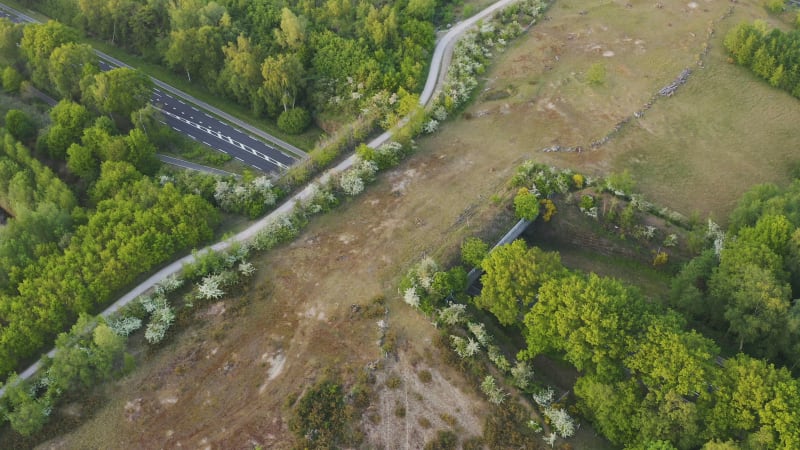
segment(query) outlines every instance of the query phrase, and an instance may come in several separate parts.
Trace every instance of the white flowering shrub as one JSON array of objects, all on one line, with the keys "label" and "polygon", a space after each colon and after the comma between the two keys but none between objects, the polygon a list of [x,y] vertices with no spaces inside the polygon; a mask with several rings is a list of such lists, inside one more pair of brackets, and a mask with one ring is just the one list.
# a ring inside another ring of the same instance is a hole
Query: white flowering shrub
[{"label": "white flowering shrub", "polygon": [[360,176],[357,170],[353,169],[349,169],[343,173],[339,181],[340,187],[345,194],[349,196],[356,196],[363,192],[365,185],[364,180]]},{"label": "white flowering shrub", "polygon": [[480,347],[479,343],[471,338],[468,338],[466,346],[465,351],[468,356],[472,356],[476,354],[480,351]]},{"label": "white flowering shrub", "polygon": [[523,390],[527,389],[533,381],[534,372],[527,361],[517,361],[511,370],[511,374],[514,385]]},{"label": "white flowering shrub", "polygon": [[277,199],[276,193],[271,181],[265,176],[260,176],[247,183],[242,183],[230,181],[220,180],[215,184],[214,198],[218,205],[225,211],[248,215],[253,218],[258,216],[265,212],[270,206],[274,205]]},{"label": "white flowering shrub", "polygon": [[555,434],[557,434],[563,438],[568,438],[574,435],[576,428],[573,418],[563,409],[546,407],[543,412],[550,421],[551,426]]},{"label": "white flowering shrub", "polygon": [[645,239],[650,240],[654,239],[656,229],[654,226],[648,225],[646,225],[644,231],[644,235]]},{"label": "white flowering shrub", "polygon": [[421,287],[427,290],[430,289],[434,274],[441,270],[439,266],[432,257],[426,256],[416,266],[414,270],[418,282]]},{"label": "white flowering shrub", "polygon": [[433,109],[431,115],[433,118],[439,122],[442,122],[446,120],[448,116],[447,109],[443,107],[445,106],[439,105],[434,108]]},{"label": "white flowering shrub", "polygon": [[466,319],[466,305],[462,304],[451,304],[446,307],[439,310],[438,313],[439,320],[443,323],[451,326],[463,323]]},{"label": "white flowering shrub", "polygon": [[485,327],[483,323],[476,323],[470,322],[467,326],[470,331],[476,338],[480,344],[487,348],[491,344],[492,340],[491,336],[486,332]]},{"label": "white flowering shrub", "polygon": [[109,323],[109,327],[113,332],[119,336],[127,337],[133,332],[141,328],[142,322],[139,318],[133,317],[124,317],[113,321]]},{"label": "white flowering shrub", "polygon": [[148,314],[153,314],[154,311],[159,308],[166,304],[167,300],[163,295],[156,295],[152,296],[143,296],[139,297],[139,301],[142,306]]},{"label": "white flowering shrub", "polygon": [[477,342],[470,338],[469,339],[465,339],[458,336],[450,335],[452,347],[459,357],[463,359],[468,358],[473,356],[479,352],[479,346]]},{"label": "white flowering shrub", "polygon": [[718,224],[717,224],[710,219],[708,221],[708,226],[706,236],[707,238],[712,240],[714,249],[715,255],[719,258],[725,242],[725,233]]},{"label": "white flowering shrub", "polygon": [[486,395],[490,402],[498,405],[503,403],[507,394],[496,384],[495,380],[491,375],[487,375],[481,384],[481,388],[482,392]]},{"label": "white flowering shrub", "polygon": [[501,372],[506,373],[510,371],[511,367],[510,363],[500,349],[500,348],[494,345],[489,345],[487,348],[487,354],[490,360]]},{"label": "white flowering shrub", "polygon": [[254,274],[256,270],[253,264],[249,262],[243,262],[238,265],[238,270],[240,274],[246,277],[250,277]]},{"label": "white flowering shrub", "polygon": [[431,134],[433,133],[438,129],[439,123],[437,120],[432,118],[433,119],[428,120],[423,126],[423,132],[427,134]]},{"label": "white flowering shrub", "polygon": [[162,341],[175,318],[175,315],[173,310],[165,301],[151,313],[150,321],[145,331],[145,339],[151,344],[156,344]]},{"label": "white flowering shrub", "polygon": [[338,199],[331,189],[330,184],[327,184],[323,186],[317,183],[311,184],[311,190],[308,201],[304,206],[308,215],[318,214],[317,213],[329,211],[338,204]]},{"label": "white flowering shrub", "polygon": [[181,278],[174,274],[167,277],[155,286],[154,291],[156,295],[166,295],[177,290],[182,286],[184,282]]},{"label": "white flowering shrub", "polygon": [[553,400],[555,392],[552,388],[548,387],[548,388],[533,394],[532,395],[533,400],[541,407],[549,407]]},{"label": "white flowering shrub", "polygon": [[544,430],[541,424],[535,420],[532,419],[527,422],[527,427],[534,431],[536,433],[540,433]]},{"label": "white flowering shrub", "polygon": [[415,287],[410,287],[405,290],[403,297],[404,301],[409,305],[414,308],[418,308],[420,303],[420,299]]},{"label": "white flowering shrub", "polygon": [[275,218],[267,225],[253,238],[252,243],[253,248],[262,251],[268,250],[281,243],[286,242],[296,237],[299,232],[297,226],[293,223],[292,218],[288,213]]},{"label": "white flowering shrub", "polygon": [[223,279],[221,274],[212,274],[204,277],[198,286],[198,296],[203,299],[210,300],[221,298],[225,294],[222,289]]},{"label": "white flowering shrub", "polygon": [[676,234],[670,234],[665,237],[663,244],[666,247],[672,247],[676,246],[678,242],[678,238]]}]

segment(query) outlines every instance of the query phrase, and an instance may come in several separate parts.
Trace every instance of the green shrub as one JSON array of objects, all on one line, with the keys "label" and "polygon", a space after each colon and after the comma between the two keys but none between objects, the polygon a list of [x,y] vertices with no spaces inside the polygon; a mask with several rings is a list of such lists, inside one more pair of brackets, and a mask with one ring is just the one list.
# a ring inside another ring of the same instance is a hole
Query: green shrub
[{"label": "green shrub", "polygon": [[290,429],[301,443],[300,448],[336,448],[343,438],[348,418],[342,387],[339,383],[329,380],[324,380],[319,382],[307,391],[294,407],[289,424]]},{"label": "green shrub", "polygon": [[311,122],[311,116],[309,112],[302,108],[297,107],[284,111],[279,117],[277,123],[279,128],[283,131],[290,134],[299,134],[307,129]]},{"label": "green shrub", "polygon": [[770,12],[776,14],[782,12],[785,8],[785,0],[765,0],[764,3],[765,8]]},{"label": "green shrub", "polygon": [[457,448],[458,440],[457,436],[451,430],[439,430],[434,439],[426,443],[424,450],[454,450]]},{"label": "green shrub", "polygon": [[12,109],[6,113],[4,122],[6,130],[16,139],[23,142],[27,142],[31,140],[35,137],[37,132],[35,123],[33,121],[27,114],[20,110]]},{"label": "green shrub", "polygon": [[600,63],[595,63],[587,70],[586,75],[586,80],[589,84],[596,85],[601,85],[605,83],[606,79],[606,69],[604,64]]},{"label": "green shrub", "polygon": [[9,66],[4,69],[2,73],[2,83],[3,89],[7,92],[18,92],[22,83],[23,79],[22,75],[14,68]]}]

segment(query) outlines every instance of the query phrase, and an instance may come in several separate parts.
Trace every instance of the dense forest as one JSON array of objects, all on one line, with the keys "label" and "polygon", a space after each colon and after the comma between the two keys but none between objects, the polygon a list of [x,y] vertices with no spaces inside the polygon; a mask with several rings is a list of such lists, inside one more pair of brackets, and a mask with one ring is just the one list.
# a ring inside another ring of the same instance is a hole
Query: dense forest
[{"label": "dense forest", "polygon": [[331,0],[324,2],[269,0],[248,1],[236,0],[31,0],[24,3],[88,34],[168,67],[187,79],[218,95],[224,95],[257,113],[278,119],[286,131],[298,131],[295,119],[311,112],[355,113],[368,106],[377,92],[399,94],[419,91],[434,42],[434,23],[446,24],[452,16],[453,0],[390,0],[378,2],[347,0]]},{"label": "dense forest", "polygon": [[731,55],[733,61],[749,68],[758,76],[767,81],[772,86],[788,91],[795,97],[800,98],[800,30],[795,29],[787,32],[776,29],[769,31],[765,22],[757,20],[752,24],[743,23],[733,28],[725,37],[724,44]]},{"label": "dense forest", "polygon": [[97,311],[107,304],[118,291],[154,267],[210,239],[220,216],[210,201],[213,191],[197,196],[191,183],[162,182],[153,178],[160,166],[154,154],[163,137],[154,110],[146,105],[150,97],[151,80],[137,71],[122,68],[100,73],[92,48],[76,43],[76,32],[56,22],[23,26],[0,19],[0,57],[6,64],[2,72],[3,90],[12,94],[29,82],[63,99],[49,111],[49,121],[41,130],[24,110],[8,110],[0,130],[0,206],[13,216],[0,231],[0,374],[7,374],[51,344],[54,337],[74,323],[80,313]]},{"label": "dense forest", "polygon": [[[517,357],[526,360],[542,354],[569,362],[581,373],[573,389],[578,407],[610,441],[628,448],[672,449],[800,448],[800,381],[795,378],[800,346],[800,310],[795,299],[800,282],[800,180],[783,189],[770,185],[757,186],[743,196],[731,217],[727,233],[712,225],[707,235],[709,249],[687,263],[673,279],[671,294],[665,303],[643,295],[638,289],[611,278],[571,271],[562,265],[558,253],[548,253],[519,241],[488,252],[465,245],[463,259],[482,266],[482,293],[471,300],[474,306],[492,313],[509,331],[522,334],[527,344]],[[704,329],[708,337],[692,328]]]}]

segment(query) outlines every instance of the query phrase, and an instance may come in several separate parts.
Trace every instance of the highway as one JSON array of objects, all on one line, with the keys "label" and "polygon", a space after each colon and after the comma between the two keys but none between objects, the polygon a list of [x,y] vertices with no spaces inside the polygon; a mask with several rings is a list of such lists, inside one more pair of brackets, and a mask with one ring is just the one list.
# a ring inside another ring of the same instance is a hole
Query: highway
[{"label": "highway", "polygon": [[[223,152],[260,171],[268,173],[280,173],[292,165],[299,159],[307,156],[305,152],[234,118],[152,77],[155,86],[150,102],[162,112],[163,123],[178,132],[215,150]],[[0,17],[5,17],[17,23],[26,22],[38,24],[38,20],[0,3]],[[131,67],[99,51],[95,51],[99,58],[100,69],[105,71],[120,67]],[[236,127],[212,115],[224,117]],[[259,135],[262,139],[257,139],[253,134]]]},{"label": "highway", "polygon": [[[341,163],[325,172],[314,182],[310,183],[304,189],[285,201],[272,212],[237,234],[177,260],[166,266],[132,289],[101,313],[102,317],[108,317],[166,278],[180,271],[184,265],[194,262],[197,257],[211,251],[223,251],[236,243],[249,241],[260,231],[285,215],[290,214],[296,203],[304,202],[316,193],[316,184],[324,184],[334,175],[350,168],[357,160],[356,155],[352,155]],[[424,91],[419,100],[421,105],[428,105],[436,91],[442,88],[444,77],[439,73],[447,67],[442,65],[442,61],[449,61],[454,44],[463,33],[477,22],[486,18],[496,11],[513,3],[518,0],[500,0],[484,10],[451,28],[437,43]],[[393,134],[390,129],[367,144],[371,147],[376,148],[389,140]],[[42,363],[36,362],[20,374],[20,379],[27,379],[36,373]],[[51,357],[56,353],[54,348],[46,355]],[[4,388],[0,388],[0,397],[4,392]]]}]

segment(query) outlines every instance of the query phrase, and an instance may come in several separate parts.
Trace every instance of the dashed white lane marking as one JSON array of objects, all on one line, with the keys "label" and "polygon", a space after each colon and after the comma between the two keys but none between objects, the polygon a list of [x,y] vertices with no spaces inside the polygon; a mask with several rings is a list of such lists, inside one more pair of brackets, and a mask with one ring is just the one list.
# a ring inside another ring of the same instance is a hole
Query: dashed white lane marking
[{"label": "dashed white lane marking", "polygon": [[174,130],[179,132],[182,130],[180,130],[176,127],[173,126],[172,129],[174,129]]},{"label": "dashed white lane marking", "polygon": [[[287,165],[249,146],[211,129],[200,124],[195,123],[185,118],[162,109],[161,112],[216,138],[227,142],[259,158],[269,162],[277,166],[282,169],[288,169]],[[204,140],[203,143],[213,148],[216,148]]]},{"label": "dashed white lane marking", "polygon": [[196,137],[192,135],[187,133],[187,137],[188,135],[191,139],[196,140],[198,139]]},{"label": "dashed white lane marking", "polygon": [[242,158],[238,157],[236,157],[236,159],[242,162],[244,162],[244,160]]},{"label": "dashed white lane marking", "polygon": [[213,119],[211,116],[206,113],[204,113],[205,116],[210,119]]},{"label": "dashed white lane marking", "polygon": [[198,112],[200,111],[196,108],[192,106],[191,109],[192,109],[197,112]]}]

